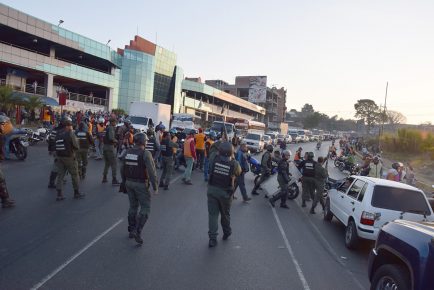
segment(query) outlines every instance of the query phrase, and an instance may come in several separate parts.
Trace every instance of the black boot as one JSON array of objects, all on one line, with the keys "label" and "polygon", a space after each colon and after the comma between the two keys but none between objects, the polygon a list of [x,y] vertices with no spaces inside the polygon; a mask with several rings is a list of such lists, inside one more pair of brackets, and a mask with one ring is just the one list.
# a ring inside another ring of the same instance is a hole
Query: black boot
[{"label": "black boot", "polygon": [[306,201],[304,199],[302,202],[302,207],[306,207]]},{"label": "black boot", "polygon": [[74,190],[74,199],[83,199],[85,196],[85,194],[79,192],[79,190]]},{"label": "black boot", "polygon": [[55,181],[57,176],[57,172],[51,172],[50,174],[48,188],[56,188]]},{"label": "black boot", "polygon": [[56,201],[61,201],[65,199],[65,197],[63,195],[61,190],[57,190],[57,194]]},{"label": "black boot", "polygon": [[108,182],[107,177],[108,176],[103,175],[102,183],[107,183]]},{"label": "black boot", "polygon": [[2,208],[10,208],[15,206],[15,201],[9,198],[5,198],[3,199],[2,200]]},{"label": "black boot", "polygon": [[113,178],[112,181],[112,185],[117,186],[115,185],[120,185],[120,182],[116,179],[118,178]]},{"label": "black boot", "polygon": [[212,248],[210,247],[215,247],[217,245],[217,241],[214,237],[214,239],[210,239],[209,242],[209,247]]},{"label": "black boot", "polygon": [[160,188],[161,188],[165,187],[164,183],[161,181],[160,180],[159,187]]},{"label": "black boot", "polygon": [[140,245],[144,244],[143,243],[143,239],[141,237],[141,233],[144,226],[145,225],[148,218],[148,216],[146,215],[139,215],[137,221],[137,225],[136,234],[134,238],[135,238],[136,242]]},{"label": "black boot", "polygon": [[82,169],[81,174],[81,178],[84,179],[85,179],[86,173],[86,167],[83,166]]},{"label": "black boot", "polygon": [[128,227],[129,237],[130,239],[135,238],[136,234],[136,218],[137,217],[128,215]]},{"label": "black boot", "polygon": [[312,207],[309,213],[312,214],[316,214],[315,209],[316,208]]}]

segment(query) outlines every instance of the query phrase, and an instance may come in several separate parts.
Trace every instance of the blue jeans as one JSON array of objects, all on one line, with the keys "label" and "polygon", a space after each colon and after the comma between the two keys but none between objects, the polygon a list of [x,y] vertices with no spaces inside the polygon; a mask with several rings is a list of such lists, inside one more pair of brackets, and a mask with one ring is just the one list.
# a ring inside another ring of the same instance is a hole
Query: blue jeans
[{"label": "blue jeans", "polygon": [[209,161],[208,157],[205,157],[204,160],[204,177],[205,181],[208,181],[209,165]]},{"label": "blue jeans", "polygon": [[[236,186],[240,188],[240,191],[243,198],[243,200],[247,200],[248,197],[246,188],[245,183],[245,178],[244,180],[245,174],[243,171],[237,178]],[[235,189],[236,191],[236,188]]]},{"label": "blue jeans", "polygon": [[95,144],[96,158],[102,158],[102,152],[103,142],[99,140],[98,136],[95,140]]},{"label": "blue jeans", "polygon": [[186,181],[191,181],[191,176],[193,165],[193,158],[191,157],[185,157],[186,163],[186,168],[183,176]]}]

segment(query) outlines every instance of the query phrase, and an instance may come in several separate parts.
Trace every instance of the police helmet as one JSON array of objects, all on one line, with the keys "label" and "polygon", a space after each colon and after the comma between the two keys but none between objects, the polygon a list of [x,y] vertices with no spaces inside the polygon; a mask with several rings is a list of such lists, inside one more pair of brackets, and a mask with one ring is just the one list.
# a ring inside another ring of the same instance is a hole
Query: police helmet
[{"label": "police helmet", "polygon": [[290,158],[292,154],[290,150],[284,150],[282,153],[282,155],[288,158],[289,159]]},{"label": "police helmet", "polygon": [[315,156],[314,152],[308,152],[307,158],[309,159],[307,160],[313,160]]},{"label": "police helmet", "polygon": [[136,145],[146,145],[146,143],[148,140],[147,136],[145,135],[147,134],[141,133],[137,133],[139,134],[135,134],[133,140]]},{"label": "police helmet", "polygon": [[175,128],[171,128],[173,129],[169,129],[171,130],[169,131],[171,135],[176,135],[177,134],[177,130]]},{"label": "police helmet", "polygon": [[101,117],[98,119],[98,123],[104,123],[105,121],[106,120],[102,117]]},{"label": "police helmet", "polygon": [[0,115],[0,124],[4,124],[9,121],[10,121],[10,118],[5,115]]},{"label": "police helmet", "polygon": [[273,152],[273,148],[274,149],[272,145],[270,144],[266,146],[266,150],[269,152]]},{"label": "police helmet", "polygon": [[220,144],[218,148],[219,154],[222,156],[228,157],[232,156],[233,152],[233,147],[231,143],[226,141]]}]

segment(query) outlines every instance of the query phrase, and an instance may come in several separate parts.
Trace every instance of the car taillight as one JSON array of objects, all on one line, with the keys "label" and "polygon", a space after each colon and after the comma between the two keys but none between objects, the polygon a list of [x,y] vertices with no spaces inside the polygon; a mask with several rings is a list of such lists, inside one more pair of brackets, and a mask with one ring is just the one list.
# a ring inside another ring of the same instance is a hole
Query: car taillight
[{"label": "car taillight", "polygon": [[364,225],[373,226],[375,222],[376,217],[375,214],[363,211],[361,216],[360,223]]}]

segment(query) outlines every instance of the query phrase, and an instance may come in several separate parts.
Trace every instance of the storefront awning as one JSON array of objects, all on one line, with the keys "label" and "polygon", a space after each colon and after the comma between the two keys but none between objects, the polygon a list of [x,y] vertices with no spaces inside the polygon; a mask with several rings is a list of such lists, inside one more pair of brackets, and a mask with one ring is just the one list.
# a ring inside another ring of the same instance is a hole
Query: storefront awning
[{"label": "storefront awning", "polygon": [[39,98],[41,102],[45,105],[52,106],[59,106],[59,104],[57,100],[53,98],[46,96],[40,96],[26,93],[17,91],[16,91],[12,93],[12,96],[17,99],[24,101],[28,101],[31,96],[35,96]]}]

